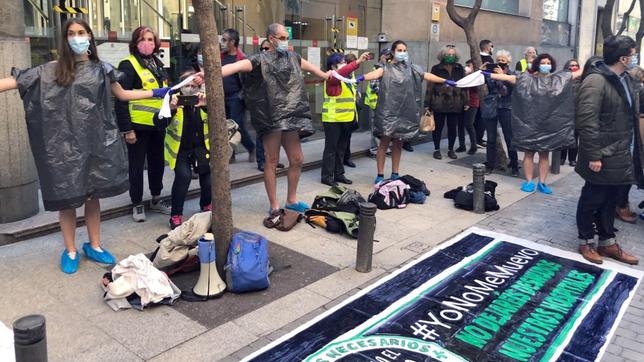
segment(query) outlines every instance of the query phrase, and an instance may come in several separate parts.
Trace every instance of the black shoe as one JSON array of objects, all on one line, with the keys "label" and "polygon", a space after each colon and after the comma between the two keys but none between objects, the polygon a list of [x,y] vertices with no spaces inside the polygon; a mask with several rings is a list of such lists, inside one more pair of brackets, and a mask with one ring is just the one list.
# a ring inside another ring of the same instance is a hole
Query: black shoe
[{"label": "black shoe", "polygon": [[488,175],[492,174],[494,170],[494,168],[486,166],[485,169],[485,174]]},{"label": "black shoe", "polygon": [[353,183],[353,181],[349,179],[344,176],[339,176],[341,177],[336,177],[335,180],[337,182],[349,185]]},{"label": "black shoe", "polygon": [[577,163],[575,162],[577,161],[570,161],[569,164],[571,167],[575,167]]},{"label": "black shoe", "polygon": [[278,168],[276,169],[284,169],[285,167],[285,165],[281,163],[278,163],[276,167]]},{"label": "black shoe", "polygon": [[466,151],[466,147],[464,146],[460,146],[454,151],[457,153],[461,153]]},{"label": "black shoe", "polygon": [[356,164],[350,160],[346,160],[344,163],[344,165],[351,168],[355,168],[356,166]]},{"label": "black shoe", "polygon": [[441,160],[442,158],[441,152],[438,150],[436,150],[433,154],[434,159]]},{"label": "black shoe", "polygon": [[332,187],[337,186],[339,185],[333,180],[324,178],[321,181],[321,183]]},{"label": "black shoe", "polygon": [[414,150],[411,144],[409,143],[404,143],[402,147],[405,150],[409,152],[413,152]]},{"label": "black shoe", "polygon": [[519,177],[519,169],[516,167],[515,167],[511,169],[511,176],[514,177]]},{"label": "black shoe", "polygon": [[449,150],[447,155],[448,155],[449,158],[453,159],[457,159],[458,157],[454,151],[453,150]]},{"label": "black shoe", "polygon": [[257,167],[258,170],[262,172],[264,172],[264,164],[262,163],[263,164],[258,164]]},{"label": "black shoe", "polygon": [[477,147],[475,146],[473,147],[472,147],[466,152],[470,155],[472,155],[476,153],[477,151]]},{"label": "black shoe", "polygon": [[480,141],[482,142],[478,142],[477,145],[478,148],[486,148],[487,144],[486,141]]}]

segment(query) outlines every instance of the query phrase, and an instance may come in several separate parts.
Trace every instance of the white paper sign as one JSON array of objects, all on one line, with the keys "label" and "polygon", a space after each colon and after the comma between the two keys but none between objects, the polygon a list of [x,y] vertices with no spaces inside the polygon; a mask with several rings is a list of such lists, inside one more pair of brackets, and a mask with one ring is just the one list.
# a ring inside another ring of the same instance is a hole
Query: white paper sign
[{"label": "white paper sign", "polygon": [[97,46],[98,53],[101,60],[111,64],[115,67],[117,67],[121,60],[129,56],[129,47],[128,43],[106,42]]},{"label": "white paper sign", "polygon": [[362,50],[367,49],[368,49],[368,37],[358,37],[357,40],[357,48]]},{"label": "white paper sign", "polygon": [[318,67],[320,67],[321,57],[321,48],[319,47],[308,47],[307,49],[308,59],[306,60],[312,64]]},{"label": "white paper sign", "polygon": [[348,36],[347,35],[346,40],[345,48],[357,48],[358,46],[358,37],[356,36]]}]

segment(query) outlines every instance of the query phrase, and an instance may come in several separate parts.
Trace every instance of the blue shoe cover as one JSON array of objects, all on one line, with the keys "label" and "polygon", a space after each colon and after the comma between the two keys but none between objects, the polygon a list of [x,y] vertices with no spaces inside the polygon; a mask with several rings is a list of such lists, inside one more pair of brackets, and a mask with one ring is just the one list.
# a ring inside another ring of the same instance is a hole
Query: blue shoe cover
[{"label": "blue shoe cover", "polygon": [[539,182],[537,186],[538,191],[545,194],[550,194],[554,193],[552,191],[546,184]]},{"label": "blue shoe cover", "polygon": [[87,258],[96,262],[106,264],[115,264],[116,260],[114,256],[104,249],[100,252],[99,252],[92,248],[89,242],[83,244],[82,249],[84,253]]},{"label": "blue shoe cover", "polygon": [[374,184],[378,184],[384,181],[384,177],[382,176],[377,176],[374,181]]},{"label": "blue shoe cover", "polygon": [[73,259],[70,258],[67,250],[64,250],[61,256],[61,269],[64,273],[69,274],[74,274],[78,269],[80,257],[80,253],[76,252],[76,257]]},{"label": "blue shoe cover", "polygon": [[288,204],[284,207],[287,209],[301,213],[303,213],[310,209],[309,205],[304,202],[300,201],[299,202],[292,204]]},{"label": "blue shoe cover", "polygon": [[400,178],[400,175],[397,173],[392,173],[390,177],[391,180],[396,180]]},{"label": "blue shoe cover", "polygon": [[521,191],[531,193],[529,192],[534,192],[535,188],[535,186],[534,182],[530,181],[531,182],[525,181],[524,181],[521,186]]}]

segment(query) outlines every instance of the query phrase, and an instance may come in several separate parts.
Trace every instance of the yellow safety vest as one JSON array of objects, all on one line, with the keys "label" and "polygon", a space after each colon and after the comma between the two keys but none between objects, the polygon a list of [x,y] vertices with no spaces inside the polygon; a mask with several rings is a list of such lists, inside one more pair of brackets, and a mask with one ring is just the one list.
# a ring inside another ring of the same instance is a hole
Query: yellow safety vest
[{"label": "yellow safety vest", "polygon": [[[128,108],[132,124],[133,123],[150,126],[154,126],[153,118],[154,114],[159,111],[162,105],[162,99],[143,99],[143,100],[128,101]],[[150,70],[142,66],[138,61],[135,56],[131,55],[121,61],[122,62],[126,60],[130,62],[141,80],[143,86],[142,90],[150,90],[163,87],[167,87],[167,81],[164,81],[161,87],[158,82]]]},{"label": "yellow safety vest", "polygon": [[[169,125],[167,125],[164,146],[164,156],[171,169],[174,169],[176,164],[177,155],[179,151],[182,137],[184,115],[183,114],[183,108],[178,108],[176,113]],[[205,146],[208,151],[210,150],[208,131],[207,113],[200,109],[200,113],[203,124],[203,130]],[[209,158],[209,152],[206,152],[206,157]]]},{"label": "yellow safety vest", "polygon": [[326,89],[326,80],[324,86],[324,95],[325,99],[322,108],[322,122],[350,122],[354,121],[356,115],[355,92],[349,87],[344,82],[340,82],[342,90],[340,96],[328,96]]},{"label": "yellow safety vest", "polygon": [[527,70],[528,64],[526,59],[524,58],[520,60],[521,72],[525,72]]},{"label": "yellow safety vest", "polygon": [[[373,110],[375,110],[377,104],[378,96],[377,92],[374,91],[370,83],[369,85],[368,83],[367,88],[365,94],[364,103]],[[378,69],[374,66],[372,70]]]}]

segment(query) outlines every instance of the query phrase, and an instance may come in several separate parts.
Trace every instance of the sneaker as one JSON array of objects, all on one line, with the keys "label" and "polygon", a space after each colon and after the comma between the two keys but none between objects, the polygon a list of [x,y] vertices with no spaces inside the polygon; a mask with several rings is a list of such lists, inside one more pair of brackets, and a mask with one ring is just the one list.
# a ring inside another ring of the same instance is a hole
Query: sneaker
[{"label": "sneaker", "polygon": [[577,163],[575,162],[577,161],[569,161],[569,165],[572,167],[575,167]]},{"label": "sneaker", "polygon": [[467,148],[463,145],[459,146],[455,151],[457,153],[459,153],[466,152]]},{"label": "sneaker", "polygon": [[382,176],[377,176],[374,181],[374,184],[378,184],[384,181],[384,177]]},{"label": "sneaker", "polygon": [[106,250],[102,248],[102,251],[98,251],[91,247],[90,242],[85,242],[82,247],[83,252],[87,258],[96,262],[106,264],[115,264],[116,260],[114,256]]},{"label": "sneaker", "polygon": [[134,221],[137,222],[144,222],[146,219],[145,210],[143,205],[141,204],[140,204],[133,207],[133,212],[132,216]]},{"label": "sneaker", "polygon": [[182,215],[173,215],[169,220],[169,227],[173,230],[182,224]]},{"label": "sneaker", "polygon": [[485,166],[485,174],[488,175],[492,174],[494,170],[494,168],[487,166]]},{"label": "sneaker", "polygon": [[74,274],[78,270],[80,255],[77,251],[74,259],[71,259],[67,250],[64,250],[61,256],[61,271],[67,274]]},{"label": "sneaker", "polygon": [[529,181],[524,181],[521,186],[521,191],[530,193],[535,191],[535,185],[533,181],[527,182]]},{"label": "sneaker", "polygon": [[208,204],[208,205],[201,207],[201,211],[203,212],[212,211],[212,204]]},{"label": "sneaker", "polygon": [[477,147],[471,147],[467,152],[467,154],[472,155],[476,153],[477,151]]},{"label": "sneaker", "polygon": [[292,204],[287,204],[284,209],[288,209],[296,212],[303,213],[310,209],[310,206],[304,202],[300,201],[299,202]]},{"label": "sneaker", "polygon": [[553,193],[551,189],[544,183],[538,182],[537,189],[540,192],[548,195]]},{"label": "sneaker", "polygon": [[442,158],[441,152],[439,150],[435,150],[437,151],[434,151],[433,156],[434,159],[441,160]]},{"label": "sneaker", "polygon": [[485,149],[487,146],[487,145],[486,141],[482,141],[477,143],[477,148]]},{"label": "sneaker", "polygon": [[154,200],[153,198],[150,202],[150,210],[156,212],[167,215],[170,215],[171,211],[171,207],[167,201],[160,199],[159,199]]},{"label": "sneaker", "polygon": [[400,177],[399,173],[392,173],[390,177],[391,180],[396,180],[400,178]]},{"label": "sneaker", "polygon": [[515,167],[511,169],[511,176],[514,177],[519,177],[519,169]]}]

